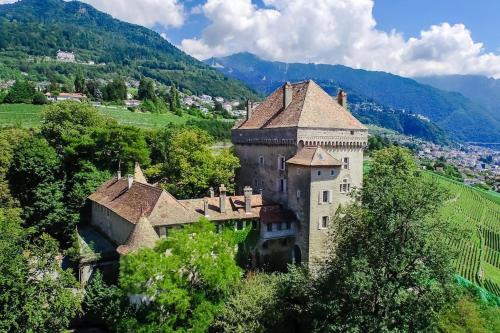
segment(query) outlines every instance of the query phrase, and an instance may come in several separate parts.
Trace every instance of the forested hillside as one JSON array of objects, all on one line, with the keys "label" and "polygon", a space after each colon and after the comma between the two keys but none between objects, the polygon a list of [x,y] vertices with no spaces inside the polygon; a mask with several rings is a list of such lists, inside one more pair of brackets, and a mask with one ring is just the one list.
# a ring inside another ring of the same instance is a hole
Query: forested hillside
[{"label": "forested hillside", "polygon": [[[227,75],[240,79],[259,92],[268,93],[286,81],[298,81],[306,79],[313,79],[330,93],[336,93],[335,89],[340,86],[348,91],[350,101],[362,100],[367,103],[374,103],[375,107],[370,109],[371,122],[395,129],[394,126],[386,126],[382,117],[389,117],[389,123],[397,120],[395,116],[390,117],[388,112],[377,113],[380,108],[394,109],[398,113],[424,116],[444,130],[454,139],[465,141],[490,142],[500,142],[500,116],[486,107],[458,93],[439,90],[433,87],[418,83],[414,80],[387,73],[354,69],[339,65],[304,64],[296,63],[291,64],[279,62],[265,61],[251,54],[242,53],[226,57],[209,59],[205,61]],[[402,131],[406,134],[416,135],[410,131]],[[433,133],[433,129],[429,128],[426,133]]]},{"label": "forested hillside", "polygon": [[[221,96],[229,98],[242,98],[255,95],[240,82],[228,78],[179,50],[156,33],[146,28],[116,20],[86,4],[76,1],[66,2],[62,0],[23,0],[12,4],[0,5],[0,79],[10,79],[19,76],[22,71],[34,80],[59,81],[75,73],[77,67],[82,67],[89,77],[109,79],[117,75],[129,76],[138,79],[142,74],[167,85],[174,83],[182,90],[198,94],[205,93],[214,96]],[[84,65],[56,62],[55,57],[58,50],[74,52],[78,63],[87,63]]]}]

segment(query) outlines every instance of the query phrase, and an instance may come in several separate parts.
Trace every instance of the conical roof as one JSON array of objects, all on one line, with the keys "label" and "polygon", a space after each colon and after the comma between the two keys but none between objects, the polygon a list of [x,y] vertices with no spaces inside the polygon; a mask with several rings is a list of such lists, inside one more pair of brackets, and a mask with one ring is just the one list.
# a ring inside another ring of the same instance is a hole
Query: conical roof
[{"label": "conical roof", "polygon": [[143,173],[139,163],[137,162],[135,163],[134,172],[134,181],[145,184],[149,184],[148,183]]},{"label": "conical roof", "polygon": [[159,238],[153,227],[151,225],[148,219],[144,216],[142,216],[134,227],[133,231],[129,236],[126,242],[122,245],[118,247],[118,253],[123,254],[137,250],[141,248],[153,248],[158,240]]}]

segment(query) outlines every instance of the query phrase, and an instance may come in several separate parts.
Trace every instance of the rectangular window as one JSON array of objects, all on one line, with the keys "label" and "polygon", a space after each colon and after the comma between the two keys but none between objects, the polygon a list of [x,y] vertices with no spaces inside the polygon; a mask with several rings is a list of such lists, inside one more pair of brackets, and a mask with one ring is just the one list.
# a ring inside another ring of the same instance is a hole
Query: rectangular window
[{"label": "rectangular window", "polygon": [[287,189],[287,184],[286,179],[282,178],[280,178],[278,182],[278,191],[282,193],[285,193]]},{"label": "rectangular window", "polygon": [[299,189],[298,191],[297,189],[296,194],[297,199],[300,199],[301,195],[301,191]]},{"label": "rectangular window", "polygon": [[278,159],[278,170],[283,171],[285,170],[285,157],[283,156],[279,156]]},{"label": "rectangular window", "polygon": [[264,157],[263,156],[259,156],[259,163],[260,165],[264,165]]},{"label": "rectangular window", "polygon": [[343,169],[348,169],[350,168],[349,161],[349,157],[344,157],[343,160]]},{"label": "rectangular window", "polygon": [[329,216],[322,216],[321,219],[321,223],[320,227],[321,229],[325,229],[328,228],[329,222]]},{"label": "rectangular window", "polygon": [[257,221],[256,220],[252,220],[252,230],[256,230],[257,228]]},{"label": "rectangular window", "polygon": [[329,191],[323,191],[323,203],[328,203],[329,199]]},{"label": "rectangular window", "polygon": [[321,171],[318,170],[317,172],[317,176],[321,176]]},{"label": "rectangular window", "polygon": [[332,169],[331,172],[331,176],[335,176],[335,170]]},{"label": "rectangular window", "polygon": [[350,191],[350,183],[347,183],[345,180],[340,186],[340,192],[343,193],[349,193]]},{"label": "rectangular window", "polygon": [[268,223],[270,224],[267,224],[267,230],[268,232],[272,232],[273,231],[273,227],[272,223]]}]

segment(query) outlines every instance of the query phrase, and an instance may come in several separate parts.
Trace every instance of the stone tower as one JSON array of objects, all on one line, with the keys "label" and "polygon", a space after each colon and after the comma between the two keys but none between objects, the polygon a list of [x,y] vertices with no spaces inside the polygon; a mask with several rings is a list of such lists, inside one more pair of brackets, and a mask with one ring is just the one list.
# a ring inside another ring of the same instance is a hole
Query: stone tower
[{"label": "stone tower", "polygon": [[290,260],[311,263],[324,254],[324,243],[330,223],[330,219],[340,204],[350,201],[348,194],[353,188],[362,186],[363,152],[368,142],[368,130],[347,109],[347,96],[342,90],[334,100],[314,82],[310,80],[293,84],[287,83],[275,91],[263,102],[253,109],[249,105],[247,118],[232,129],[232,140],[235,147],[235,151],[241,162],[241,167],[237,175],[237,189],[242,194],[244,185],[252,184],[253,189],[262,193],[264,198],[277,202],[294,212],[299,223],[294,244],[290,251]]}]

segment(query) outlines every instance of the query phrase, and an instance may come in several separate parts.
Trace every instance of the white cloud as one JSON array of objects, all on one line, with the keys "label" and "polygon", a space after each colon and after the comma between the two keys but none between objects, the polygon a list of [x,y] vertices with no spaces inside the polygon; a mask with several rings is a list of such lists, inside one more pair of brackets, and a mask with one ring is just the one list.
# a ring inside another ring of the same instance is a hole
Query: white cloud
[{"label": "white cloud", "polygon": [[7,4],[16,2],[19,0],[0,0],[0,4]]},{"label": "white cloud", "polygon": [[180,45],[185,51],[200,59],[231,54],[237,52],[248,51],[267,59],[293,62],[338,63],[357,68],[387,71],[407,76],[436,74],[471,73],[481,74],[500,78],[500,56],[492,53],[486,53],[482,44],[473,41],[469,30],[462,24],[451,25],[447,23],[432,26],[417,37],[406,39],[396,31],[386,32],[378,30],[372,14],[374,0],[263,0],[267,8],[259,8],[252,4],[250,0],[209,0],[202,6],[202,12],[211,22],[198,39],[184,39]]},{"label": "white cloud", "polygon": [[90,0],[81,0],[93,6],[97,9],[106,12],[119,19],[148,27],[152,27],[158,24],[167,27],[178,27],[183,25],[185,18],[185,10],[183,5],[176,0]]}]

